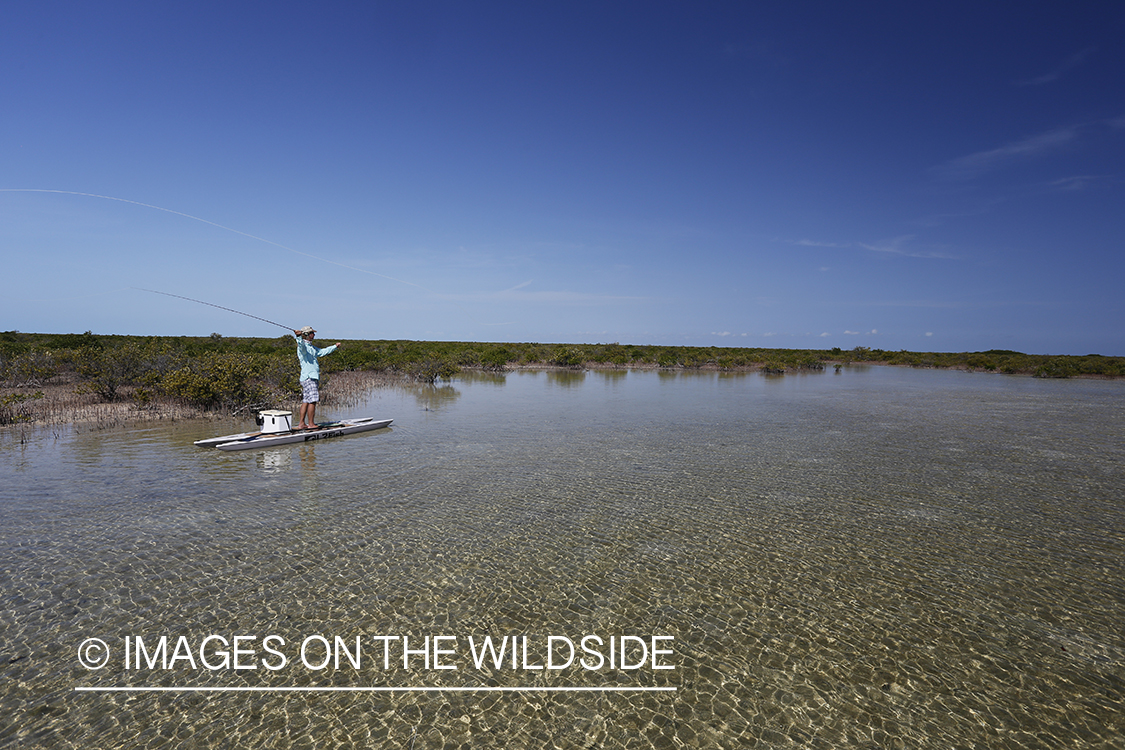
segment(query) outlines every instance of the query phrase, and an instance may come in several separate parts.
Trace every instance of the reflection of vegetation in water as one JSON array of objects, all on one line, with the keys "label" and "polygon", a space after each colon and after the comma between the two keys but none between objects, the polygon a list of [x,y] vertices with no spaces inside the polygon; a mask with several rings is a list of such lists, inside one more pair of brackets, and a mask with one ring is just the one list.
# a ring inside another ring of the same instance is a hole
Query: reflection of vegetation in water
[{"label": "reflection of vegetation in water", "polygon": [[571,387],[580,385],[584,382],[586,373],[582,370],[562,370],[558,371],[550,371],[546,373],[547,377],[547,381],[550,385],[562,387]]},{"label": "reflection of vegetation in water", "polygon": [[484,370],[461,370],[457,376],[457,380],[469,382],[477,384],[500,387],[504,386],[507,382],[507,374],[503,372]]},{"label": "reflection of vegetation in water", "polygon": [[435,411],[459,398],[461,394],[457,389],[450,385],[436,385],[428,384],[416,388],[414,395],[418,404],[428,410]]},{"label": "reflection of vegetation in water", "polygon": [[596,370],[592,371],[606,384],[615,388],[625,382],[628,376],[628,371],[624,369],[604,369],[602,370]]},{"label": "reflection of vegetation in water", "polygon": [[[768,374],[821,371],[830,363],[838,373],[842,366],[871,363],[1023,374],[1049,378],[1084,376],[1125,377],[1125,357],[1029,355],[1007,350],[964,353],[891,352],[867,348],[816,350],[604,344],[568,344],[404,341],[351,341],[321,362],[324,384],[339,371],[382,373],[430,385],[449,380],[465,370],[491,374],[525,366],[557,368],[550,382],[566,385],[568,373],[580,378],[585,368],[659,368],[664,371],[687,372],[703,369],[732,371],[753,369]],[[89,393],[106,402],[129,400],[142,407],[152,402],[180,403],[198,409],[238,410],[295,398],[299,392],[297,361],[292,338],[226,338],[216,333],[208,337],[137,337],[84,334],[27,334],[11,331],[0,334],[0,385],[19,392],[61,382],[78,383],[72,394]],[[5,401],[10,422],[26,418],[27,399]]]},{"label": "reflection of vegetation in water", "polygon": [[622,380],[628,377],[628,372],[624,369],[610,369],[606,370],[599,370],[597,371],[605,380]]}]

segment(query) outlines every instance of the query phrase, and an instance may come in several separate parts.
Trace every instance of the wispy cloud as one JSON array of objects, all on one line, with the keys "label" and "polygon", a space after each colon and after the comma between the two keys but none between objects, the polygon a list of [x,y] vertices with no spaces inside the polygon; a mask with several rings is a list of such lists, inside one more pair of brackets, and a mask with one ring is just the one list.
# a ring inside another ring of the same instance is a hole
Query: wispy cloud
[{"label": "wispy cloud", "polygon": [[903,245],[913,239],[915,235],[903,235],[872,244],[868,243],[856,243],[857,246],[875,252],[888,254],[905,255],[908,253],[903,250]]},{"label": "wispy cloud", "polygon": [[[957,259],[955,255],[939,250],[924,250],[909,246],[915,240],[915,235],[904,235],[872,243],[856,242],[829,242],[804,239],[790,242],[790,244],[807,247],[847,249],[860,249],[883,254],[917,258]],[[826,271],[828,267],[822,267],[818,270]]]},{"label": "wispy cloud", "polygon": [[648,301],[648,297],[633,296],[603,295],[560,290],[554,291],[522,292],[522,291],[500,293],[494,297],[507,301],[579,305],[623,303]]},{"label": "wispy cloud", "polygon": [[1047,185],[1051,188],[1066,191],[1078,191],[1083,190],[1096,183],[1103,181],[1104,178],[1096,175],[1077,175],[1052,181]]},{"label": "wispy cloud", "polygon": [[1013,162],[1035,157],[1045,152],[1061,148],[1076,139],[1079,129],[1076,125],[1050,131],[1006,144],[997,148],[977,152],[954,159],[933,169],[940,175],[950,179],[970,179]]},{"label": "wispy cloud", "polygon": [[802,246],[812,247],[845,248],[851,246],[851,243],[841,243],[816,241],[805,239],[792,241],[791,244]]},{"label": "wispy cloud", "polygon": [[1071,56],[1054,69],[1045,74],[1029,79],[1016,81],[1015,84],[1021,86],[1037,86],[1055,82],[1063,78],[1066,73],[1079,66],[1097,50],[1096,45],[1085,49]]},{"label": "wispy cloud", "polygon": [[934,258],[955,259],[956,256],[940,251],[915,249],[907,246],[914,239],[914,235],[904,235],[873,244],[855,243],[860,247],[874,252],[918,258]]},{"label": "wispy cloud", "polygon": [[587,306],[592,305],[634,303],[651,301],[649,297],[639,296],[597,294],[565,290],[524,291],[533,281],[529,280],[504,290],[493,292],[451,294],[441,295],[447,299],[468,302],[574,305]]},{"label": "wispy cloud", "polygon": [[986,199],[978,199],[978,204],[973,207],[958,211],[931,214],[918,219],[918,224],[924,227],[932,227],[941,226],[951,219],[959,219],[984,215],[991,213],[997,206],[1005,202],[1006,198],[1002,196],[993,196]]}]

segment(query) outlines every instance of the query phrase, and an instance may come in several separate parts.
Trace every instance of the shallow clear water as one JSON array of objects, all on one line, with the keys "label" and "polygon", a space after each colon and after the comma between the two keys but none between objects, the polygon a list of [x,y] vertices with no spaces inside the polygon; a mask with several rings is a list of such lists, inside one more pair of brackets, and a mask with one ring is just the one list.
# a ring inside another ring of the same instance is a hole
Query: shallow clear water
[{"label": "shallow clear water", "polygon": [[[240,454],[195,448],[191,440],[243,430],[247,424],[197,421],[106,430],[48,429],[0,432],[0,746],[47,747],[985,747],[1121,747],[1125,724],[1125,382],[1059,381],[874,367],[800,376],[658,372],[520,373],[460,380],[448,387],[375,390],[366,404],[321,415],[395,417],[391,430]],[[313,692],[84,692],[76,687],[371,688],[545,688],[539,691]],[[513,639],[528,651],[477,667],[473,650],[485,636]],[[79,648],[93,636],[105,641],[110,659],[100,670],[82,667]],[[221,664],[222,640],[243,636],[239,668]],[[610,666],[609,639],[629,635],[626,664]],[[124,664],[124,643],[145,642],[141,666]],[[338,667],[324,662],[337,635],[347,649]],[[580,650],[585,635],[603,660]],[[287,664],[264,649],[267,634]],[[168,638],[164,669],[156,644]]]}]

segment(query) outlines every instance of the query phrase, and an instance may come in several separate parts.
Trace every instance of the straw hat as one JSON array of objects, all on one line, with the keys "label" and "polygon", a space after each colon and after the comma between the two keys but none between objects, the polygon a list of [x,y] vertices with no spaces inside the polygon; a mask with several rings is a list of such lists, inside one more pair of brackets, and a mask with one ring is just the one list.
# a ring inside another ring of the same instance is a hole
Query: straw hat
[{"label": "straw hat", "polygon": [[304,334],[313,333],[317,332],[310,326],[305,326],[299,329],[299,333],[303,335]]}]

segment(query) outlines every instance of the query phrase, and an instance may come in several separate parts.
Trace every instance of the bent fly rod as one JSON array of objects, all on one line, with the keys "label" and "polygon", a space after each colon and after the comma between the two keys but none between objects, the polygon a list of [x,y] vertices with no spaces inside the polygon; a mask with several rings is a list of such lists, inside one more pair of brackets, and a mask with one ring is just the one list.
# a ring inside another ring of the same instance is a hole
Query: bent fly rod
[{"label": "bent fly rod", "polygon": [[139,290],[190,301],[209,306],[248,317],[280,327],[292,332],[297,329],[250,314],[212,303],[183,296],[155,290],[133,287],[133,289]]}]

